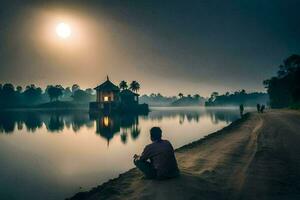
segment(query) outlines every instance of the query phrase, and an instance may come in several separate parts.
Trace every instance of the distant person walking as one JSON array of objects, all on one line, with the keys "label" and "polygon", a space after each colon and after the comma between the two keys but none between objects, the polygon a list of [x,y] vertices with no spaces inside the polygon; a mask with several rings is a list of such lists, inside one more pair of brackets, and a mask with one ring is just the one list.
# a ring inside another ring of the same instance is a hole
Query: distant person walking
[{"label": "distant person walking", "polygon": [[239,108],[240,110],[240,115],[242,118],[244,110],[244,105],[242,104],[241,103]]},{"label": "distant person walking", "polygon": [[258,104],[256,105],[257,109],[258,114],[260,111],[260,106],[261,108],[260,104]]},{"label": "distant person walking", "polygon": [[179,171],[173,148],[170,142],[166,140],[161,140],[162,134],[162,130],[158,127],[153,127],[150,131],[150,135],[152,143],[145,147],[143,153],[139,156],[135,154],[134,157],[134,163],[139,170],[142,171],[146,178],[153,179],[166,179],[176,177],[179,175]]},{"label": "distant person walking", "polygon": [[265,108],[265,105],[262,105],[260,109],[260,112],[263,113]]}]

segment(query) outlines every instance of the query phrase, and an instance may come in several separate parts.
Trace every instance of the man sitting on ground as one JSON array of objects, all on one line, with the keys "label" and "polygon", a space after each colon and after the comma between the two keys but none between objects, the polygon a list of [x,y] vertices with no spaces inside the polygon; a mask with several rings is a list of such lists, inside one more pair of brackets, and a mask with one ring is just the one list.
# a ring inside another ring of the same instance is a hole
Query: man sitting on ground
[{"label": "man sitting on ground", "polygon": [[134,155],[134,163],[139,170],[143,172],[146,178],[153,179],[166,179],[176,177],[179,175],[179,171],[173,148],[170,142],[166,140],[161,140],[162,134],[162,130],[158,127],[153,127],[150,131],[150,135],[152,143],[146,146],[141,156]]}]

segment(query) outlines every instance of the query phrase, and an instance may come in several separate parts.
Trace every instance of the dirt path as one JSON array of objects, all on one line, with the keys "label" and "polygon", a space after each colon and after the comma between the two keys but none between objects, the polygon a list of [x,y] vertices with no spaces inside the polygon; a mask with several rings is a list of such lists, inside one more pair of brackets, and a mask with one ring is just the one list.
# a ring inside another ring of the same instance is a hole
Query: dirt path
[{"label": "dirt path", "polygon": [[258,147],[255,156],[250,165],[247,171],[247,176],[241,192],[241,197],[244,199],[253,199],[258,196],[262,199],[300,199],[300,113],[289,111],[274,111],[263,115],[263,127],[259,130]]},{"label": "dirt path", "polygon": [[293,111],[284,111],[280,110],[259,114],[256,113],[248,114],[242,119],[235,122],[222,130],[210,135],[206,138],[185,146],[177,150],[176,155],[182,174],[180,178],[166,181],[155,181],[143,180],[141,174],[135,169],[129,171],[118,178],[108,182],[88,192],[75,195],[72,199],[187,199],[300,199],[300,113]]}]

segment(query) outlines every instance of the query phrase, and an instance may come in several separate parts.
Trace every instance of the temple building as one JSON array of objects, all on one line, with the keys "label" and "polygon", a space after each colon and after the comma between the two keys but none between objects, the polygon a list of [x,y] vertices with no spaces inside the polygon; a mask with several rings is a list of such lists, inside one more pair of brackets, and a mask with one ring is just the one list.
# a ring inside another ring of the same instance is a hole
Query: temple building
[{"label": "temple building", "polygon": [[147,111],[149,106],[145,104],[141,105],[139,103],[139,94],[135,93],[128,89],[120,90],[120,88],[110,81],[108,75],[106,81],[94,88],[96,91],[96,102],[91,102],[90,105],[90,111],[95,112],[101,111],[102,112],[123,111],[129,110],[132,111]]},{"label": "temple building", "polygon": [[108,75],[106,81],[95,88],[94,88],[96,91],[96,109],[109,110],[114,109],[118,107],[120,102],[120,98],[119,93],[120,95],[120,91],[119,87],[114,84],[110,81]]}]

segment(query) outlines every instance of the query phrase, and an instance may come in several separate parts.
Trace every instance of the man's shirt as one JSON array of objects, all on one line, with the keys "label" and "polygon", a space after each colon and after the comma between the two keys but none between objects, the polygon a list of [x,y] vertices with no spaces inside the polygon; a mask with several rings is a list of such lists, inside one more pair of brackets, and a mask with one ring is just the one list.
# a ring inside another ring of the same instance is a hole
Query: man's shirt
[{"label": "man's shirt", "polygon": [[153,143],[146,146],[140,158],[140,160],[142,160],[146,161],[149,159],[153,165],[157,172],[157,176],[160,177],[172,177],[177,176],[179,172],[176,159],[175,157],[174,150],[170,142],[166,140],[161,140],[153,142]]}]

